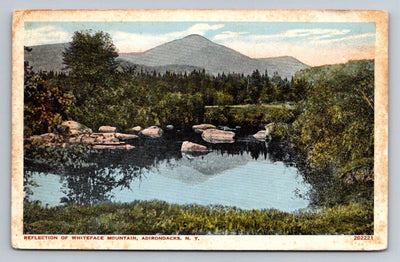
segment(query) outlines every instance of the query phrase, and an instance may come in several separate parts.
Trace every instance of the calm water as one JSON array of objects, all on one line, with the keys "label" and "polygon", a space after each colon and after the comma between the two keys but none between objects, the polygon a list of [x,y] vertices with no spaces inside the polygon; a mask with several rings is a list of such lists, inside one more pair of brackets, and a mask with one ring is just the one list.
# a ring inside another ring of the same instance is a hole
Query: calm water
[{"label": "calm water", "polygon": [[[193,203],[205,205],[214,204],[239,207],[245,209],[254,209],[273,208],[285,211],[293,211],[299,209],[307,208],[308,201],[301,196],[306,194],[309,186],[303,183],[302,177],[295,168],[284,163],[288,156],[279,144],[268,144],[243,137],[233,144],[213,145],[203,142],[199,136],[194,134],[167,135],[160,139],[142,139],[133,143],[137,147],[131,151],[105,152],[89,152],[81,159],[72,153],[73,161],[66,161],[64,156],[62,164],[55,165],[42,161],[38,164],[29,160],[25,160],[26,176],[37,185],[27,187],[32,191],[29,195],[29,200],[39,200],[45,205],[54,206],[69,203],[87,205],[103,202],[131,202],[135,200],[162,200],[171,203],[186,204]],[[194,141],[212,147],[213,151],[205,155],[195,156],[180,152],[180,146],[183,140]],[[26,159],[31,159],[28,154]]]}]

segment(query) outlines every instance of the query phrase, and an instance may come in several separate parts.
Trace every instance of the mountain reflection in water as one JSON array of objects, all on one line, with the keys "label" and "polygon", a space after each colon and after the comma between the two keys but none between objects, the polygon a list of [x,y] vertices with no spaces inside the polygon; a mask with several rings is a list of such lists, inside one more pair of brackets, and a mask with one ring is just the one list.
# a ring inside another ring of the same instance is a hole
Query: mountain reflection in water
[{"label": "mountain reflection in water", "polygon": [[[67,149],[57,149],[68,151],[45,154],[27,150],[25,154],[25,175],[26,195],[31,200],[37,200],[52,206],[63,204],[91,205],[103,202],[130,202],[136,200],[149,200],[156,199],[178,204],[194,203],[206,205],[211,204],[226,205],[249,209],[274,208],[289,211],[307,207],[308,201],[297,197],[298,194],[305,194],[308,189],[296,169],[285,164],[290,159],[281,143],[264,143],[246,139],[230,144],[211,145],[202,141],[197,137],[190,137],[190,140],[206,145],[212,149],[210,153],[197,156],[180,152],[180,147],[185,137],[179,139],[166,136],[162,139],[142,139],[134,144],[136,148],[129,151],[96,151],[72,152]],[[63,156],[56,159],[49,159],[51,156]]]},{"label": "mountain reflection in water", "polygon": [[182,153],[182,158],[167,162],[167,163],[162,162],[157,165],[159,174],[170,178],[177,179],[188,184],[196,184],[201,183],[227,170],[233,169],[239,166],[243,166],[253,159],[249,153],[246,153],[238,155],[229,155],[227,154],[223,155],[217,152],[212,152],[201,156],[195,156],[186,153]]}]

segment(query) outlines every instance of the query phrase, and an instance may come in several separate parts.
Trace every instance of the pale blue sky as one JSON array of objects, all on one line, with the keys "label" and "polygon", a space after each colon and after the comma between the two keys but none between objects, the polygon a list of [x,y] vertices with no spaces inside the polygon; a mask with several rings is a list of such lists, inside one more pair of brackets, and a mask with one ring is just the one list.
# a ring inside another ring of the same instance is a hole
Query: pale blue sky
[{"label": "pale blue sky", "polygon": [[345,62],[350,59],[374,58],[375,28],[375,23],[314,23],[292,22],[227,22],[222,22],[29,22],[25,23],[25,45],[34,45],[67,42],[71,40],[74,31],[91,29],[95,31],[102,30],[110,34],[119,52],[142,52],[161,44],[191,34],[199,34],[217,43],[234,49],[248,56],[255,58],[270,57],[288,55],[293,56],[310,65],[316,65]]}]

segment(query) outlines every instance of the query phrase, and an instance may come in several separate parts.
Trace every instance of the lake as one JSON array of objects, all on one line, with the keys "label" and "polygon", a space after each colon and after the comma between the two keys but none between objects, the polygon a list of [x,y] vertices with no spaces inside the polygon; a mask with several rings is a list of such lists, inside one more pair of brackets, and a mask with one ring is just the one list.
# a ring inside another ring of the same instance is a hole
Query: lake
[{"label": "lake", "polygon": [[[305,197],[310,187],[303,180],[297,169],[291,164],[283,143],[258,141],[245,134],[238,137],[234,143],[213,145],[202,141],[200,135],[192,132],[168,132],[161,138],[156,139],[144,138],[130,142],[137,148],[127,151],[97,151],[91,150],[74,152],[68,149],[58,149],[53,153],[50,148],[44,153],[27,151],[25,157],[25,172],[27,195],[31,201],[39,201],[44,205],[55,206],[65,204],[89,205],[105,202],[129,203],[135,200],[162,200],[170,203],[185,204],[214,205],[234,206],[243,209],[263,209],[272,208],[289,212],[307,208],[309,202]],[[210,153],[202,155],[187,154],[180,151],[181,143],[186,140],[202,144],[212,149]]]}]

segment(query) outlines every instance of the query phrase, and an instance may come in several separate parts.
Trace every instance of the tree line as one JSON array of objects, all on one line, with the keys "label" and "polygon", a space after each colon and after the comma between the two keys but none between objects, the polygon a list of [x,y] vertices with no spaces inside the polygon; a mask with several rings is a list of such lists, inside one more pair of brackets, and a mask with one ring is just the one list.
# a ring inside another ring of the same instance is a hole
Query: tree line
[{"label": "tree line", "polygon": [[75,33],[70,44],[63,53],[63,60],[70,73],[46,72],[33,73],[27,61],[25,67],[25,119],[26,135],[37,134],[54,131],[57,125],[63,120],[76,120],[95,130],[102,125],[114,125],[122,129],[137,125],[193,124],[202,122],[204,117],[204,106],[211,105],[219,105],[258,104],[285,101],[299,101],[303,95],[303,89],[287,79],[282,79],[275,73],[273,77],[269,77],[267,72],[261,73],[256,69],[250,76],[236,73],[212,75],[206,74],[204,70],[195,70],[189,73],[182,73],[168,72],[162,74],[154,72],[145,72],[136,70],[135,66],[124,66],[119,64],[117,59],[118,55],[109,35],[103,32],[84,31]]}]

